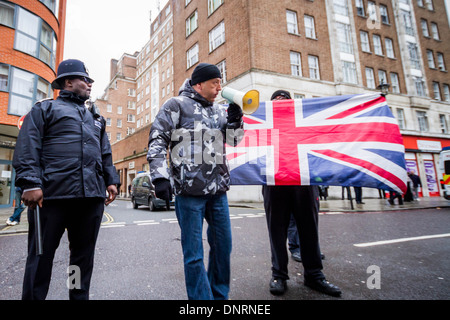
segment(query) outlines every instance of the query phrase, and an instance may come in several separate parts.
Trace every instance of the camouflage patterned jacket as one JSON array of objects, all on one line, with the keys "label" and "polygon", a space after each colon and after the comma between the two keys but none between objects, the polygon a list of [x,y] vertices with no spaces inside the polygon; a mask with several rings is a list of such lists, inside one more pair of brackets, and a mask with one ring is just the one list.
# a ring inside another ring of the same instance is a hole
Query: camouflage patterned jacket
[{"label": "camouflage patterned jacket", "polygon": [[243,137],[243,122],[227,123],[227,117],[226,106],[210,103],[193,89],[188,78],[181,88],[178,97],[171,98],[162,106],[151,127],[147,157],[150,167],[150,173],[152,181],[163,178],[170,180],[176,194],[196,196],[225,192],[229,189],[230,177],[225,148],[225,142],[232,145],[237,145]]}]

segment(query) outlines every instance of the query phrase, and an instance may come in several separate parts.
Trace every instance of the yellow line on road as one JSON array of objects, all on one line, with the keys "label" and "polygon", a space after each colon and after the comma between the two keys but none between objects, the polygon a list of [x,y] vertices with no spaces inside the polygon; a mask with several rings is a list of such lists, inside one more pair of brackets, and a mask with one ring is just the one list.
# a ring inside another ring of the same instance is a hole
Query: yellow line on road
[{"label": "yellow line on road", "polygon": [[108,221],[103,222],[102,225],[108,224],[113,222],[114,220],[112,216],[110,214],[105,211],[104,214],[104,215],[107,220]]}]

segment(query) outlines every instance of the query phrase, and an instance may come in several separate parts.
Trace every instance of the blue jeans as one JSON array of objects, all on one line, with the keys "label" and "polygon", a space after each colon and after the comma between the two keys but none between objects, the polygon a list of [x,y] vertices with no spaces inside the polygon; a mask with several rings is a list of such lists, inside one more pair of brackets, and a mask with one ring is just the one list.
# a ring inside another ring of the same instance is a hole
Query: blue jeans
[{"label": "blue jeans", "polygon": [[[189,299],[194,300],[210,300],[215,299],[219,300],[228,299],[230,276],[230,259],[232,244],[231,230],[227,197],[225,193],[220,194],[200,196],[176,196],[175,207],[176,213],[181,230],[181,239],[184,261],[184,268],[187,294]],[[210,247],[208,265],[208,271],[205,270],[202,238],[203,230],[203,218],[208,222],[207,236]]]}]

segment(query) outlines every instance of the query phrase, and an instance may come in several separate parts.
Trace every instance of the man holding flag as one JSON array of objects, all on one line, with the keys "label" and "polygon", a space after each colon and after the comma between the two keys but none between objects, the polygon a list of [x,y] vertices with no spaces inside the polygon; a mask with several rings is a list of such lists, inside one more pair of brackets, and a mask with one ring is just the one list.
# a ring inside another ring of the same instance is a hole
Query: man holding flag
[{"label": "man holding flag", "polygon": [[[334,296],[341,296],[341,290],[336,286],[326,281],[324,274],[322,272],[323,267],[319,245],[318,224],[319,202],[319,194],[317,186],[307,186],[293,185],[273,186],[263,185],[263,196],[271,247],[272,261],[272,278],[270,282],[270,293],[277,295],[282,295],[287,289],[286,279],[289,279],[288,272],[288,257],[286,245],[287,233],[291,214],[294,216],[299,233],[300,243],[300,250],[304,269],[305,285],[313,289],[326,294]],[[289,92],[282,90],[278,90],[273,93],[271,100],[278,100],[291,99]]]}]

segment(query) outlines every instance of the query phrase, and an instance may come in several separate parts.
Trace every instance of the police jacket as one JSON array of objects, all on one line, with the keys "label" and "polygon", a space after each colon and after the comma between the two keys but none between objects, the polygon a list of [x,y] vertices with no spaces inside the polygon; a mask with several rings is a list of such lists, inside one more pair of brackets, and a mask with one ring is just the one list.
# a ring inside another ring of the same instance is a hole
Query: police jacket
[{"label": "police jacket", "polygon": [[[159,179],[166,179],[171,181],[175,194],[198,196],[225,192],[229,189],[230,177],[224,142],[235,145],[243,138],[243,130],[234,130],[243,128],[243,122],[227,123],[227,117],[226,106],[211,103],[195,91],[190,84],[190,80],[186,80],[180,90],[179,95],[166,101],[158,113],[152,125],[149,136],[149,144],[147,156],[152,181]],[[170,151],[169,158],[167,152],[168,148]]]},{"label": "police jacket", "polygon": [[13,165],[16,171],[16,185],[24,189],[39,187],[43,190],[44,199],[82,198],[87,197],[106,197],[106,187],[113,184],[121,184],[112,161],[111,147],[105,131],[105,121],[102,117],[94,118],[93,114],[85,108],[84,100],[72,92],[62,90],[56,100],[46,100],[36,103],[24,119],[23,125],[19,133],[13,160]]}]

